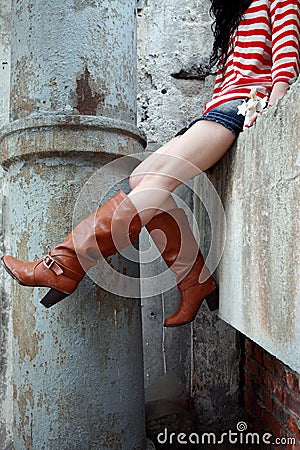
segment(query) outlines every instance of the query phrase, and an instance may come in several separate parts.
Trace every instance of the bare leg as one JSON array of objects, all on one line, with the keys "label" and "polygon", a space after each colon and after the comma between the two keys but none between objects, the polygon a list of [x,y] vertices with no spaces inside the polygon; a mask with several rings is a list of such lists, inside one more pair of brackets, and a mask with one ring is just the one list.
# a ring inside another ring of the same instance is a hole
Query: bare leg
[{"label": "bare leg", "polygon": [[[9,274],[25,286],[47,286],[51,288],[42,301],[45,306],[49,307],[71,294],[77,287],[86,272],[95,265],[99,254],[99,248],[104,258],[113,255],[117,249],[122,249],[129,245],[129,238],[133,242],[140,232],[141,226],[147,224],[163,204],[170,198],[170,194],[178,185],[208,168],[221,158],[233,143],[235,136],[222,125],[211,122],[202,121],[195,124],[183,135],[171,141],[156,152],[144,165],[147,169],[139,184],[135,187],[128,196],[121,190],[95,212],[79,223],[63,242],[54,247],[46,257],[34,262],[23,262],[11,256],[7,256],[2,259],[4,265]],[[187,282],[187,276],[180,282],[183,302],[185,294],[188,288],[189,305],[192,293],[195,299],[192,305],[192,313],[183,306],[176,315],[175,321],[169,322],[167,326],[182,324],[192,320],[202,301],[216,289],[215,283],[211,276],[205,283],[198,284],[199,274],[203,267],[203,261],[198,258],[194,266],[195,270]],[[201,288],[201,294],[196,290]],[[125,230],[128,223],[129,229]]]},{"label": "bare leg", "polygon": [[[132,190],[136,188],[141,182],[144,177],[149,171],[152,164],[157,161],[161,153],[164,153],[167,148],[173,144],[176,140],[180,139],[180,136],[172,138],[166,145],[161,147],[156,151],[152,153],[135,168],[132,172],[129,179],[129,183]],[[158,211],[154,214],[159,214],[163,211],[169,211],[178,207],[170,192],[168,197],[164,203],[160,206],[161,210]]]},{"label": "bare leg", "polygon": [[[231,146],[235,139],[234,134],[218,123],[207,121],[199,121],[190,128],[185,134],[173,139],[155,152],[138,166],[133,172],[131,176],[131,180],[135,179],[139,181],[130,193],[129,196],[135,206],[144,226],[155,215],[158,210],[166,201],[170,202],[170,194],[177,186],[212,166],[222,157]],[[165,209],[171,209],[176,206],[175,201],[173,205]]]}]

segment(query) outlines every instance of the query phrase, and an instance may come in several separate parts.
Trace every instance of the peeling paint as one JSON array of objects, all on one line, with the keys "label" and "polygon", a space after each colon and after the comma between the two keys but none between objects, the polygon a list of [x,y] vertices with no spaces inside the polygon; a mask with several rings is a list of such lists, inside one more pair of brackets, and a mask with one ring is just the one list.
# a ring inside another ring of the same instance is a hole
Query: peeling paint
[{"label": "peeling paint", "polygon": [[[80,114],[85,115],[97,115],[97,108],[99,103],[104,101],[107,93],[99,93],[92,90],[92,81],[87,67],[85,67],[84,73],[76,80],[77,86],[76,90],[77,98],[77,103],[76,108]],[[96,87],[99,88],[99,85]]]},{"label": "peeling paint", "polygon": [[81,11],[86,8],[95,8],[99,7],[99,0],[74,0],[74,10],[77,12]]},{"label": "peeling paint", "polygon": [[21,117],[25,117],[29,114],[37,110],[37,99],[32,97],[29,86],[28,81],[32,76],[34,72],[33,57],[31,54],[29,57],[24,57],[17,61],[15,69],[13,73],[17,80],[17,84],[12,79],[12,85],[10,97],[11,99],[11,120],[19,119]]},{"label": "peeling paint", "polygon": [[19,286],[15,286],[12,293],[16,302],[13,312],[13,327],[14,337],[17,343],[20,361],[24,361],[27,355],[32,362],[36,357],[38,353],[39,343],[39,339],[36,330],[36,318],[35,320],[36,307],[31,302],[27,302],[26,299],[28,292],[26,293],[24,299],[24,294]]}]

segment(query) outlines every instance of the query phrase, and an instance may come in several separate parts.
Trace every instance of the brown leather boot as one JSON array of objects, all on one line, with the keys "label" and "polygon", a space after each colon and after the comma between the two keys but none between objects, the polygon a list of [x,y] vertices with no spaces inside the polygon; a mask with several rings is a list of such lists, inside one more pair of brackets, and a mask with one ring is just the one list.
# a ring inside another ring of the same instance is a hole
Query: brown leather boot
[{"label": "brown leather boot", "polygon": [[22,262],[11,256],[6,256],[2,258],[3,265],[8,273],[20,284],[26,286],[50,287],[51,289],[42,300],[41,303],[48,308],[74,292],[87,271],[102,257],[107,257],[126,247],[135,240],[141,229],[141,223],[140,218],[133,204],[124,192],[120,191],[116,194],[95,212],[79,223],[63,242],[50,251],[45,257],[35,262]]},{"label": "brown leather boot", "polygon": [[[204,264],[204,261],[190,227],[184,210],[178,208],[170,211],[161,213],[155,216],[151,220],[146,226],[167,265],[176,275],[176,280],[181,296],[180,305],[177,311],[165,320],[164,326],[169,327],[173,327],[185,324],[193,321],[202,303],[205,299],[211,311],[218,309],[218,289],[215,281]],[[206,279],[203,283],[199,282],[199,276],[202,271]]]}]

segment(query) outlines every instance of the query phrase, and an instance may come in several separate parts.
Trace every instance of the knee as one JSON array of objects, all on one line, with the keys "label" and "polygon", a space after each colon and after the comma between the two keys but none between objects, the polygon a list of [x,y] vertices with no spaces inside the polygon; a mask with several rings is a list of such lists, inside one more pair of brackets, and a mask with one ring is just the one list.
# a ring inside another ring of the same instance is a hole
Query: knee
[{"label": "knee", "polygon": [[173,177],[168,175],[160,174],[159,173],[155,174],[151,174],[146,174],[143,178],[140,183],[140,187],[144,189],[155,189],[164,191],[173,192],[181,183],[180,181]]},{"label": "knee", "polygon": [[128,181],[130,186],[131,190],[138,186],[142,180],[144,175],[136,174],[133,172],[130,176]]}]

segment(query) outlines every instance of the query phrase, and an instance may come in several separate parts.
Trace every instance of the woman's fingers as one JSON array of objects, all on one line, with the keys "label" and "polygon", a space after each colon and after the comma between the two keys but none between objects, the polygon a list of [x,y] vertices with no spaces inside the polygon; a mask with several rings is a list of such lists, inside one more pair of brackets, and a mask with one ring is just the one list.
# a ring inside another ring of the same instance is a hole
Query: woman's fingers
[{"label": "woman's fingers", "polygon": [[255,112],[247,122],[245,122],[244,127],[245,128],[250,128],[255,122],[259,114],[258,112]]}]

